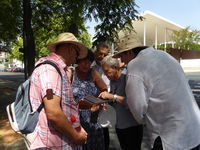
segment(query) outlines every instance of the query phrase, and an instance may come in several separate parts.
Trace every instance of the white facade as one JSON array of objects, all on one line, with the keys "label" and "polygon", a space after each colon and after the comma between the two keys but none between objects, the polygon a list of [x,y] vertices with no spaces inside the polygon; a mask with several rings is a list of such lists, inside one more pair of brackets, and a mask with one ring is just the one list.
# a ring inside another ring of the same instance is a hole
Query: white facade
[{"label": "white facade", "polygon": [[[174,31],[178,31],[182,29],[184,29],[185,28],[181,26],[154,13],[150,11],[146,11],[141,15],[143,18],[143,20],[137,20],[133,21],[134,32],[131,34],[136,34],[136,36],[141,42],[145,46],[155,46],[156,50],[157,49],[157,45],[161,44],[165,44],[165,49],[167,43],[172,43],[173,45],[171,37]],[[123,35],[126,34],[124,31],[120,31],[119,33],[119,37],[125,36]],[[130,33],[129,31],[128,35]]]},{"label": "white facade", "polygon": [[8,53],[6,52],[0,52],[0,68],[5,68],[9,67],[7,68],[18,67],[23,68],[23,62],[16,59],[14,59],[12,63],[8,64],[8,66],[6,66],[6,64],[9,60],[8,59]]},{"label": "white facade", "polygon": [[7,57],[7,53],[5,52],[0,52],[0,68],[5,68],[5,65]]},{"label": "white facade", "polygon": [[181,60],[180,63],[183,68],[185,72],[200,72],[200,59],[189,59],[187,60]]}]

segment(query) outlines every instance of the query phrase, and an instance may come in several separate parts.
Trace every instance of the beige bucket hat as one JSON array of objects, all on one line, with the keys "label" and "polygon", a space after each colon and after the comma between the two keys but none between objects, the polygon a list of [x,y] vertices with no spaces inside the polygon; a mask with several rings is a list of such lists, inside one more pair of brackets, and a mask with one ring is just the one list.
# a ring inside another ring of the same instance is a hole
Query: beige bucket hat
[{"label": "beige bucket hat", "polygon": [[134,48],[138,47],[143,46],[142,44],[137,37],[137,35],[135,34],[131,34],[127,35],[123,36],[125,37],[120,38],[118,43],[117,45],[117,49],[115,50],[119,51],[115,54],[114,55],[114,56],[112,57],[117,58],[119,57],[119,53],[120,54],[123,52],[128,51]]},{"label": "beige bucket hat", "polygon": [[71,33],[67,32],[63,33],[62,33],[58,35],[57,40],[55,43],[52,43],[47,46],[47,47],[50,51],[55,52],[56,46],[60,44],[66,43],[70,43],[75,45],[77,46],[79,50],[79,54],[78,59],[82,59],[82,58],[86,57],[87,53],[87,49],[83,44],[79,42],[75,36]]}]

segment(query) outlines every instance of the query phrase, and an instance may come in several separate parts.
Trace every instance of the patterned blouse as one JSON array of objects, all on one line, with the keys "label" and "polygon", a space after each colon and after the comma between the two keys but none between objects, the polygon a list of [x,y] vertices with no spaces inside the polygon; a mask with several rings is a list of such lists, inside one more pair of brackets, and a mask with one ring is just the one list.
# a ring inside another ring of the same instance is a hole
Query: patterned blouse
[{"label": "patterned blouse", "polygon": [[[82,149],[85,150],[104,150],[104,141],[103,132],[102,128],[97,122],[99,111],[93,112],[87,109],[83,110],[84,109],[79,109],[80,115],[80,120],[81,124],[88,134],[88,137],[87,144],[83,145]],[[74,97],[76,102],[77,102],[82,99],[86,96],[91,95],[95,96],[98,94],[98,90],[93,80],[92,75],[92,71],[91,69],[88,73],[87,79],[85,80],[80,80],[77,75],[75,70],[74,75],[74,80],[72,84],[73,92]]]}]

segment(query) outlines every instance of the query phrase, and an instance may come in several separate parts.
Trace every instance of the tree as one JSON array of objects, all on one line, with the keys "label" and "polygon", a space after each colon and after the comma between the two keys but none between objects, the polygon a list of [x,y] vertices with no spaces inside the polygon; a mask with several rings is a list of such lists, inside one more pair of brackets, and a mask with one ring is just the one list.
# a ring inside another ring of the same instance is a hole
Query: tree
[{"label": "tree", "polygon": [[[24,34],[21,32],[24,38],[24,50],[26,58],[28,58],[26,64],[24,65],[28,67],[29,76],[33,68],[35,56],[35,48],[41,50],[36,53],[38,57],[42,56],[46,53],[46,49],[42,46],[49,44],[47,43],[52,40],[51,37],[53,38],[59,33],[68,31],[74,33],[78,38],[83,39],[84,35],[87,31],[85,27],[85,23],[86,19],[91,19],[93,18],[99,23],[96,27],[96,34],[94,38],[94,44],[101,42],[110,41],[112,42],[118,36],[117,32],[125,27],[126,28],[132,28],[132,20],[139,19],[138,13],[136,9],[137,5],[136,5],[134,0],[105,0],[107,1],[99,0],[52,0],[23,0],[23,4],[21,0],[2,0],[11,3],[17,2],[17,6],[11,6],[14,7],[19,7],[18,10],[23,10],[24,14],[23,20],[22,18],[22,14],[19,14],[17,21],[21,22],[16,24],[16,29],[20,29],[22,21],[24,22],[23,27]],[[0,15],[5,12],[4,11],[0,13]],[[38,44],[41,42],[43,44]]]},{"label": "tree", "polygon": [[9,58],[12,59],[16,59],[22,61],[23,61],[23,53],[18,50],[23,47],[23,39],[22,38],[18,38],[17,42],[13,43],[11,51],[9,51],[10,53],[9,54]]},{"label": "tree", "polygon": [[35,41],[33,33],[32,24],[32,13],[31,4],[31,0],[23,0],[23,40],[24,58],[24,66],[25,78],[26,78],[31,75],[32,71],[34,70],[35,58]]},{"label": "tree", "polygon": [[93,0],[89,1],[87,6],[87,10],[85,14],[86,18],[91,20],[93,16],[93,18],[98,22],[99,20],[100,24],[99,24],[95,27],[96,33],[96,34],[94,38],[94,43],[95,45],[100,42],[104,42],[106,41],[110,42],[114,42],[116,37],[117,39],[118,37],[118,31],[123,29],[133,29],[133,26],[132,21],[138,19],[142,19],[138,14],[137,9],[136,11],[137,6],[135,2],[135,0],[108,0],[104,1]]},{"label": "tree", "polygon": [[38,16],[32,21],[38,25],[44,27],[49,31],[51,31],[52,27],[58,26],[62,26],[61,28],[57,28],[56,31],[59,31],[63,29],[66,31],[69,31],[73,33],[78,37],[82,31],[86,30],[84,24],[86,19],[92,20],[93,17],[97,23],[99,23],[96,27],[96,34],[94,38],[94,43],[109,41],[113,41],[118,36],[117,32],[125,27],[128,28],[132,28],[132,20],[139,19],[138,13],[136,9],[137,5],[136,5],[134,0],[105,0],[107,1],[99,0],[89,0],[85,1],[81,0],[58,0],[54,1],[42,0],[35,0],[33,4],[33,16]]},{"label": "tree", "polygon": [[196,50],[200,50],[200,31],[196,30],[191,31],[189,27],[186,28],[179,31],[175,31],[172,37],[172,40],[175,42],[174,47],[177,48],[181,49]]},{"label": "tree", "polygon": [[20,1],[18,0],[1,0],[0,3],[0,40],[1,48],[0,50],[4,50],[5,51],[9,50],[12,43],[16,40],[18,35],[22,30],[21,26],[22,24],[22,18],[19,17],[22,15],[21,10]]}]

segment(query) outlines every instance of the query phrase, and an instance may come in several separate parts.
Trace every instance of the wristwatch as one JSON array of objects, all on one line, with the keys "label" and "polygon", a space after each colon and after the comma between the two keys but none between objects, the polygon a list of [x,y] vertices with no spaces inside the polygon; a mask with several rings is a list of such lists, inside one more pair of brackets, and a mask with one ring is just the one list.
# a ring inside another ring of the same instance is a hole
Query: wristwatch
[{"label": "wristwatch", "polygon": [[117,99],[117,95],[115,93],[113,96],[113,99],[112,99],[114,103]]}]

